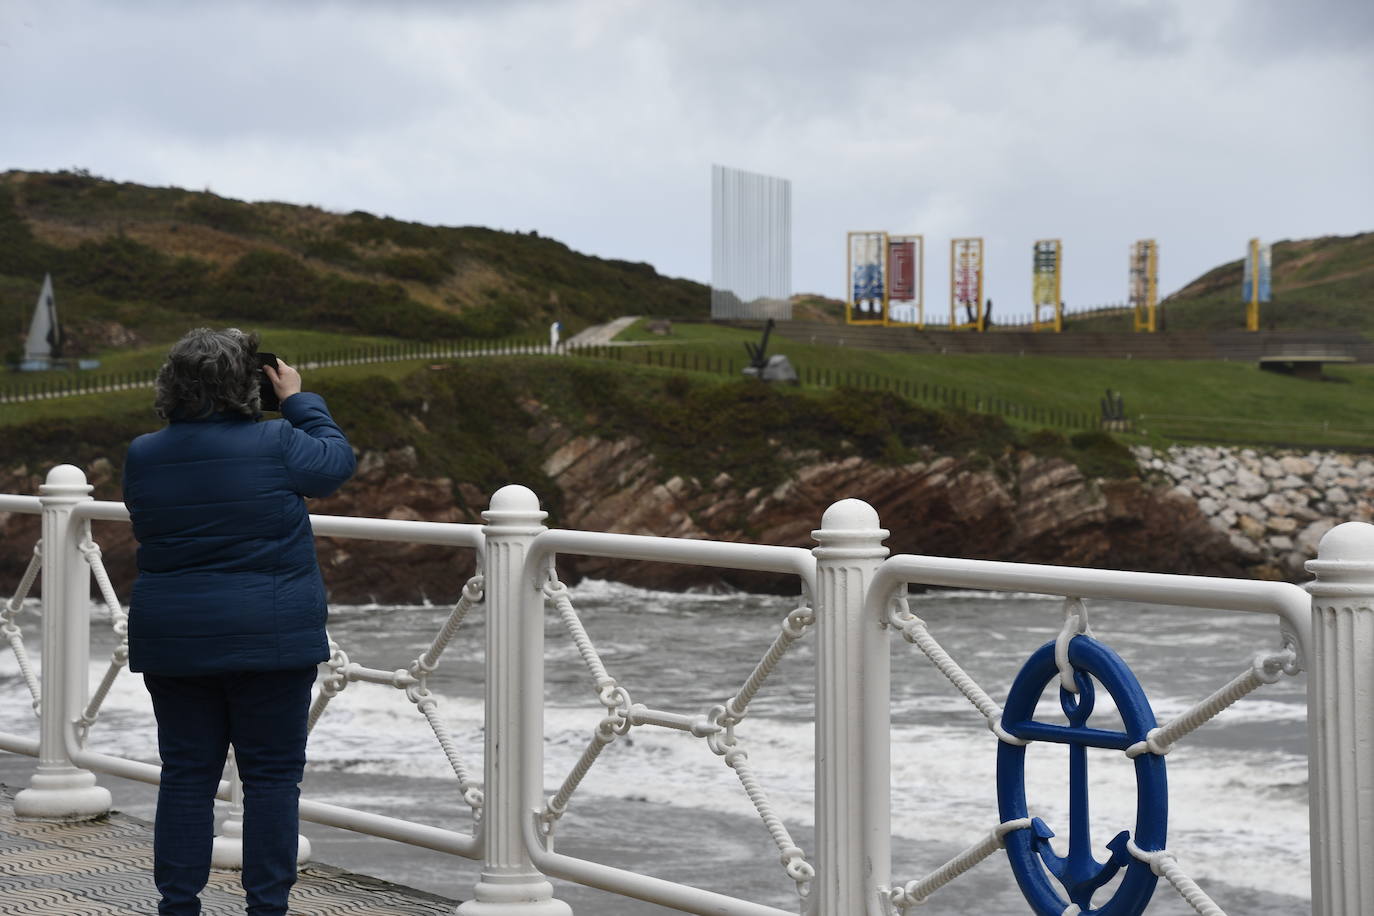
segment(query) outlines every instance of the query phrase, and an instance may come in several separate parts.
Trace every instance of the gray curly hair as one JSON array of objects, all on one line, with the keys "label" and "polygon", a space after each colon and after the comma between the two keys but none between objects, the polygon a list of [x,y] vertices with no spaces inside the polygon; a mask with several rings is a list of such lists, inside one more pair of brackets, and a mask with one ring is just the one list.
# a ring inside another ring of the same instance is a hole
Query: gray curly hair
[{"label": "gray curly hair", "polygon": [[160,368],[155,381],[155,409],[163,420],[201,420],[220,412],[237,413],[254,419],[261,415],[257,358],[258,336],[232,327],[219,331],[206,328],[197,328],[187,332],[170,350],[166,361]]}]

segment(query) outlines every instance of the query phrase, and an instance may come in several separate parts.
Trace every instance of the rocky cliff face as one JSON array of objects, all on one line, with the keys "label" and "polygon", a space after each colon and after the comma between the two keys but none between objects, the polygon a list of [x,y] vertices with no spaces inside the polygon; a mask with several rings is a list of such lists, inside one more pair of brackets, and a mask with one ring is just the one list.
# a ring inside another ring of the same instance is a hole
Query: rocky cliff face
[{"label": "rocky cliff face", "polygon": [[[903,466],[888,466],[855,457],[837,461],[800,456],[800,470],[772,491],[740,488],[725,473],[709,481],[662,475],[650,451],[634,438],[605,439],[575,435],[552,421],[540,424],[530,435],[558,492],[539,494],[556,511],[550,525],[614,532],[766,543],[810,548],[823,512],[834,501],[852,496],[872,503],[891,535],[886,544],[892,552],[1198,574],[1243,575],[1250,558],[1204,516],[1193,497],[1167,486],[1138,481],[1090,481],[1070,462],[1013,450],[997,457],[930,454]],[[474,564],[466,551],[365,541],[320,539],[320,561],[335,602],[453,601]],[[315,513],[475,523],[490,494],[451,479],[419,476],[413,448],[362,453],[357,475],[339,494],[311,505]],[[559,562],[565,578],[598,577],[661,588],[726,586],[793,593],[797,584],[783,577],[672,565],[568,557]],[[37,517],[0,514],[0,591],[13,589],[38,535]],[[134,573],[132,540],[126,525],[99,522],[96,535],[120,594],[126,596]],[[0,492],[36,494],[42,472],[21,466],[0,474]],[[100,498],[119,498],[109,461],[96,461],[87,470]]]},{"label": "rocky cliff face", "polygon": [[[891,535],[886,543],[891,552],[1190,573],[1243,574],[1239,555],[1224,535],[1209,526],[1192,500],[1133,481],[1089,481],[1069,462],[1014,451],[997,459],[936,455],[901,466],[885,466],[857,458],[810,463],[773,491],[737,490],[724,475],[711,481],[662,479],[633,439],[610,441],[575,436],[558,445],[544,466],[563,494],[566,527],[813,547],[812,533],[828,505],[849,496],[872,503]],[[670,588],[703,585],[702,569],[581,559],[572,566],[578,574]],[[756,574],[716,571],[706,581],[748,588],[791,590],[796,584]]]}]

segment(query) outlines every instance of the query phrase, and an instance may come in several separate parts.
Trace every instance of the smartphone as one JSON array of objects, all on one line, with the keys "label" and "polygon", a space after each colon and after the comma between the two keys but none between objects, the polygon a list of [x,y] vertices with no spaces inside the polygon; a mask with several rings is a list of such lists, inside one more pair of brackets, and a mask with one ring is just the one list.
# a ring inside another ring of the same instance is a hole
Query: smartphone
[{"label": "smartphone", "polygon": [[277,367],[278,358],[275,354],[259,351],[256,355],[259,367],[260,381],[261,409],[265,411],[279,411],[281,405],[271,381],[266,373],[262,371],[262,367],[267,366]]}]

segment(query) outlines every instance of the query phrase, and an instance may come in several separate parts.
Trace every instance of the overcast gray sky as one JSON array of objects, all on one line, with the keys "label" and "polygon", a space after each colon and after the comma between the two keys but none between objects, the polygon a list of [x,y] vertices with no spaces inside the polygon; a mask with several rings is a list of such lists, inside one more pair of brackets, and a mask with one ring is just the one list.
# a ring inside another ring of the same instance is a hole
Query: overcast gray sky
[{"label": "overcast gray sky", "polygon": [[843,296],[845,231],[855,228],[926,235],[928,314],[948,313],[948,238],[961,234],[986,237],[989,293],[1003,314],[1029,308],[1031,243],[1058,236],[1065,244],[1065,298],[1071,306],[1124,299],[1128,245],[1141,237],[1160,241],[1162,291],[1170,292],[1217,263],[1242,256],[1249,236],[1273,240],[1374,230],[1374,4],[1364,0],[1225,0],[812,2],[760,0],[397,0],[390,2],[99,0],[5,0],[0,5],[0,169],[86,168],[110,179],[202,189],[245,200],[272,199],[437,223],[539,231],[595,255],[649,262],[664,273],[710,282],[710,164],[719,163],[788,178],[793,182],[794,288]]}]

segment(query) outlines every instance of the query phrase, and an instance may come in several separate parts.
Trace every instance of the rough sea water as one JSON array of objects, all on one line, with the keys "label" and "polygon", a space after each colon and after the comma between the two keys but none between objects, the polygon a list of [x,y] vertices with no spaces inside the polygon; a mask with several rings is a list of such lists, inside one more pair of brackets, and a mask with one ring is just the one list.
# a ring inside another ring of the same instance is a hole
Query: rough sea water
[{"label": "rough sea water", "polygon": [[[1283,916],[1309,911],[1305,676],[1262,687],[1185,740],[1166,758],[1170,795],[1168,845],[1190,877],[1231,914]],[[557,829],[557,851],[794,910],[798,899],[770,837],[735,776],[700,738],[643,725],[608,747],[578,790]],[[797,599],[743,594],[663,593],[590,580],[572,589],[574,603],[607,668],[640,704],[693,716],[732,696],[764,654]],[[978,713],[913,646],[892,637],[892,781],[893,879],[901,883],[924,876],[985,835],[998,821],[995,777],[997,742]],[[334,700],[310,739],[306,797],[465,831],[472,822],[445,758],[424,720],[398,689],[354,682]],[[1161,724],[1246,670],[1254,653],[1279,647],[1278,623],[1266,615],[1194,611],[1096,601],[1090,604],[1093,631],[1135,670]],[[799,846],[813,853],[813,632],[782,661],[737,731],[763,786]],[[1054,597],[932,591],[912,597],[912,608],[946,649],[999,704],[1024,660],[1059,631],[1062,602]],[[550,608],[547,625],[545,786],[550,795],[573,766],[603,714],[588,673],[562,623]],[[479,871],[473,862],[306,823],[318,860],[464,900]],[[385,670],[404,669],[430,644],[448,609],[438,606],[335,606],[330,631],[354,662]],[[484,623],[482,607],[470,614],[430,682],[467,765],[481,774]],[[153,718],[139,677],[123,673],[111,692],[89,742],[94,749],[156,763]],[[1017,914],[1029,912],[1001,851],[932,896],[921,912],[932,914]],[[1135,823],[1134,766],[1118,752],[1094,751],[1089,755],[1093,842],[1102,860],[1106,841]],[[1056,830],[1061,854],[1068,834],[1067,753],[1062,747],[1033,743],[1027,754],[1029,808]],[[0,651],[0,731],[36,735],[36,725],[13,653]],[[582,915],[664,914],[676,911],[556,881],[556,893]],[[102,776],[121,810],[151,819],[154,789]],[[114,638],[96,611],[91,685],[103,675]],[[1153,916],[1194,912],[1163,879],[1147,912]],[[38,659],[38,619],[31,606],[19,617],[31,654]],[[32,762],[2,755],[7,781],[18,783]],[[1112,728],[1109,695],[1099,688],[1095,724]],[[1056,691],[1048,689],[1040,707],[1046,718],[1058,708]]]}]

